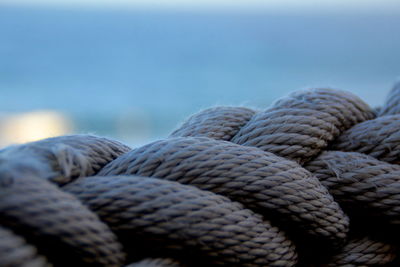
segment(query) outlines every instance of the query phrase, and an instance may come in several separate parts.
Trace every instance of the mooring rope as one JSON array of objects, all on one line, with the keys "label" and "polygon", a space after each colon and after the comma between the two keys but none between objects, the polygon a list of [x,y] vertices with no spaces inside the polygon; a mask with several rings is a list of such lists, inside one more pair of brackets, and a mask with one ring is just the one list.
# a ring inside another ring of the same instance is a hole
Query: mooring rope
[{"label": "mooring rope", "polygon": [[228,266],[397,266],[400,222],[400,112],[400,86],[396,85],[381,108],[373,109],[355,95],[344,91],[329,89],[315,89],[296,92],[276,102],[267,110],[255,110],[244,107],[213,107],[193,115],[167,138],[133,149],[117,141],[89,135],[62,136],[25,144],[7,147],[0,150],[0,266],[127,266],[131,267]]}]

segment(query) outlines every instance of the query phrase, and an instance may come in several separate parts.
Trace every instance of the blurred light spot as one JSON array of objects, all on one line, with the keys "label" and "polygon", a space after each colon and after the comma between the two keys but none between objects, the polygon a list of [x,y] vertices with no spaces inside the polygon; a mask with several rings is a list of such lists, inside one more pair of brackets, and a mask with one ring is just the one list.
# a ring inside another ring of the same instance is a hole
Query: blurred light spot
[{"label": "blurred light spot", "polygon": [[3,146],[12,144],[29,142],[65,134],[71,131],[71,123],[63,114],[53,111],[42,110],[44,111],[36,111],[27,113],[7,115],[3,115],[0,119],[0,145]]}]

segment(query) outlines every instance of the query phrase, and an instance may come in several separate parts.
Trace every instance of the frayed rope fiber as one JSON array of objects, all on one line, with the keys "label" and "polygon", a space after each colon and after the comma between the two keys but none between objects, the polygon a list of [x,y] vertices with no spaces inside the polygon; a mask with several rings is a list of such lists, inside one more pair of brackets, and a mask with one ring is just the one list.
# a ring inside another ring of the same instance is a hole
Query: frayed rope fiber
[{"label": "frayed rope fiber", "polygon": [[76,266],[178,267],[185,266],[344,266],[399,266],[400,224],[400,118],[400,84],[393,88],[382,108],[373,109],[355,95],[344,91],[329,89],[314,89],[295,92],[277,101],[264,111],[243,107],[215,107],[204,110],[190,117],[166,138],[134,149],[117,141],[90,135],[61,136],[0,149],[0,266],[13,267]]}]

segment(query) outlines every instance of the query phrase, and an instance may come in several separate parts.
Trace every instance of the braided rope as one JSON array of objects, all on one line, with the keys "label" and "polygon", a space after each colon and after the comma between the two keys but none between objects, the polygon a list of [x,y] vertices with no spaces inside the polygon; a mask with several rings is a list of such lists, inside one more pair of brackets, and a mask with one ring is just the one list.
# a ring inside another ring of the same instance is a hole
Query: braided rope
[{"label": "braided rope", "polygon": [[388,266],[388,264],[392,263],[396,257],[397,248],[392,245],[387,243],[374,240],[368,237],[361,238],[356,238],[352,239],[343,247],[341,251],[332,258],[327,266],[335,267],[336,266]]},{"label": "braided rope", "polygon": [[390,115],[400,114],[400,80],[393,88],[389,93],[386,99],[384,106],[379,110],[378,114],[379,116]]},{"label": "braided rope", "polygon": [[166,258],[157,258],[151,259],[153,258],[149,258],[147,259],[142,260],[139,262],[133,263],[126,266],[127,267],[178,267],[182,266],[181,264],[177,262],[172,259]]},{"label": "braided rope", "polygon": [[398,130],[400,126],[400,115],[389,115],[376,118],[376,119],[364,122],[356,125],[345,132],[338,138],[332,146],[332,149],[344,151],[354,151],[370,155],[380,160],[396,164],[400,163],[400,133]]},{"label": "braided rope", "polygon": [[53,185],[44,180],[31,176],[28,170],[23,169],[19,172],[0,175],[0,224],[12,229],[18,234],[24,236],[27,241],[36,245],[38,251],[49,258],[54,264],[66,266],[84,264],[94,266],[119,266],[124,260],[122,249],[115,236],[106,225],[99,220],[97,216],[86,208],[76,199],[70,195],[63,192]]},{"label": "braided rope", "polygon": [[271,214],[268,218],[277,218],[281,223],[289,222],[291,227],[328,240],[333,244],[340,243],[346,236],[348,225],[347,218],[328,192],[315,177],[293,161],[286,160],[275,155],[255,148],[241,146],[227,142],[213,140],[206,138],[177,138],[158,141],[129,152],[108,164],[100,171],[98,175],[136,175],[161,178],[188,184],[226,196],[243,204],[247,207],[265,215]]},{"label": "braided rope", "polygon": [[249,146],[254,146],[266,151],[303,163],[320,153],[324,148],[344,130],[349,128],[354,125],[374,117],[374,113],[362,100],[355,96],[346,92],[329,89],[316,89],[314,90],[302,91],[296,92],[276,102],[272,107],[265,111],[258,113],[233,137],[231,141],[238,144]]},{"label": "braided rope", "polygon": [[36,248],[27,243],[22,237],[16,235],[9,230],[3,227],[0,227],[0,252],[1,266],[6,266],[29,267],[40,267],[51,266],[43,256],[38,255]]},{"label": "braided rope", "polygon": [[314,174],[329,191],[338,203],[351,215],[357,214],[359,216],[363,215],[369,218],[374,217],[393,225],[400,225],[400,186],[400,166],[380,161],[364,154],[349,152],[327,151],[322,154],[307,165],[306,168]]},{"label": "braided rope", "polygon": [[116,141],[100,137],[88,135],[75,135],[71,136],[64,136],[52,138],[17,146],[10,146],[0,151],[0,159],[3,163],[1,166],[4,172],[12,171],[26,165],[39,176],[60,185],[66,184],[79,177],[95,175],[101,168],[114,159],[130,150],[128,146]]},{"label": "braided rope", "polygon": [[256,112],[248,108],[240,107],[213,107],[215,108],[206,109],[201,112],[194,115],[184,122],[182,126],[170,135],[172,137],[179,137],[200,136],[212,138],[218,140],[230,141],[237,133],[252,117]]},{"label": "braided rope", "polygon": [[[79,180],[66,186],[65,190],[73,194],[100,216],[121,239],[130,242],[124,247],[133,246],[134,250],[156,251],[160,250],[159,246],[164,249],[178,250],[199,251],[203,257],[209,257],[212,264],[225,264],[245,266],[292,266],[295,262],[296,256],[293,245],[280,230],[249,210],[244,209],[241,205],[221,196],[177,183],[150,178],[117,176],[113,177],[102,177],[98,176]],[[134,244],[133,237],[138,244]],[[165,240],[165,244],[159,240]]]},{"label": "braided rope", "polygon": [[383,106],[375,111],[357,97],[349,93],[331,89],[316,89],[296,92],[276,102],[268,110],[258,111],[243,107],[214,107],[193,115],[167,138],[132,150],[127,146],[114,140],[88,135],[77,135],[52,138],[0,150],[0,266],[215,266],[396,266],[398,259],[398,232],[400,221],[400,179],[399,154],[400,138],[397,133],[400,126],[400,86],[396,85]]}]

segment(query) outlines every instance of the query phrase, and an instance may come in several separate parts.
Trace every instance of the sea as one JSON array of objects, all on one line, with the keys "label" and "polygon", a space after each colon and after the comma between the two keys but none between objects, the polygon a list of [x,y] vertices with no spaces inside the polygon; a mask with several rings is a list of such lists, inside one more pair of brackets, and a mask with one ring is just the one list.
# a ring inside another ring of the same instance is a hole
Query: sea
[{"label": "sea", "polygon": [[202,109],[218,105],[240,105],[264,109],[276,100],[295,90],[319,87],[335,88],[350,91],[358,95],[372,106],[380,106],[394,83],[400,76],[400,14],[383,14],[347,12],[294,12],[288,13],[257,10],[251,11],[230,11],[138,9],[33,7],[0,6],[0,114],[12,114],[43,110],[56,111],[72,120],[74,133],[91,133],[118,138],[134,145],[165,137],[188,116]]}]

